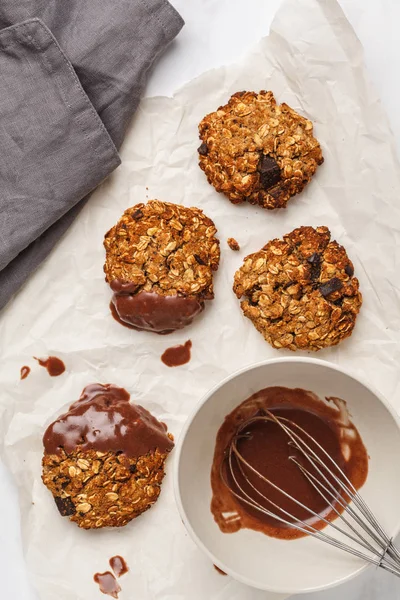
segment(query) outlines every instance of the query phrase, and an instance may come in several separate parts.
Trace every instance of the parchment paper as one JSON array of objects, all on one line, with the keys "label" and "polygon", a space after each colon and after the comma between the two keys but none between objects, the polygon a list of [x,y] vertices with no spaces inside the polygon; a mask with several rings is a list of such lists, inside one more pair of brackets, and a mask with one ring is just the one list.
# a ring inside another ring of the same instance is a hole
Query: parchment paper
[{"label": "parchment paper", "polygon": [[[275,19],[271,31],[241,63],[210,72],[189,83],[172,98],[151,98],[142,103],[123,149],[123,163],[113,177],[99,189],[55,251],[3,314],[0,322],[1,366],[1,454],[19,487],[23,538],[27,565],[41,600],[97,600],[102,597],[93,579],[94,572],[107,570],[109,557],[120,553],[127,561],[131,571],[121,579],[121,600],[258,600],[277,597],[244,587],[218,574],[186,534],[174,503],[171,477],[174,455],[169,458],[168,472],[159,501],[149,512],[120,530],[85,532],[60,517],[51,496],[40,481],[43,428],[79,396],[83,386],[93,382],[111,382],[128,388],[134,400],[155,413],[177,437],[188,414],[208,389],[238,368],[266,358],[279,356],[244,317],[231,290],[233,275],[244,256],[299,225],[326,225],[347,249],[361,283],[364,304],[352,338],[334,349],[318,353],[319,358],[346,365],[364,376],[400,408],[398,396],[400,347],[399,249],[400,245],[399,168],[387,119],[365,73],[360,44],[335,0],[286,0]],[[191,327],[166,337],[132,331],[119,326],[109,315],[110,291],[104,281],[102,238],[126,208],[149,197],[200,207],[217,223],[222,247],[221,267],[215,279],[215,299]],[[197,165],[197,125],[203,116],[228,100],[230,94],[242,89],[272,89],[279,102],[285,101],[315,122],[315,133],[323,145],[325,163],[302,195],[290,201],[288,209],[272,213],[250,206],[235,206],[214,191]],[[191,363],[171,370],[159,360],[165,348],[190,338],[193,343]],[[64,360],[68,371],[53,379],[31,357],[53,354]],[[240,241],[241,251],[234,254],[225,243],[230,235]],[[26,364],[33,368],[27,380],[19,381],[19,369]]]}]

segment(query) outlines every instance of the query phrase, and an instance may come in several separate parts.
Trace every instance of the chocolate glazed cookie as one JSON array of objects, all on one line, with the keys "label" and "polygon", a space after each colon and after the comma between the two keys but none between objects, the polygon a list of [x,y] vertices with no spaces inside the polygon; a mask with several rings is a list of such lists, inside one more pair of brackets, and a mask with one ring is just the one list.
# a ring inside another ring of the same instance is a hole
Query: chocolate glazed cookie
[{"label": "chocolate glazed cookie", "polygon": [[301,227],[284,236],[283,240],[277,239],[268,242],[260,251],[246,257],[243,266],[235,273],[233,290],[241,302],[241,307],[245,316],[249,318],[268,342],[275,348],[301,349],[314,351],[337,344],[352,333],[362,302],[358,279],[354,276],[354,268],[344,248],[335,241],[330,241],[330,230],[326,227]]},{"label": "chocolate glazed cookie", "polygon": [[113,385],[91,384],[84,389],[79,400],[72,404],[67,412],[50,424],[43,437],[44,451],[42,481],[53,495],[58,511],[83,529],[95,529],[105,527],[121,527],[147,510],[156,502],[160,494],[165,462],[174,445],[172,435],[168,433],[166,425],[160,422],[144,408],[130,402],[130,395],[126,390]]},{"label": "chocolate glazed cookie", "polygon": [[253,92],[238,92],[231,97],[228,103],[204,118],[199,125],[199,131],[202,142],[199,148],[199,165],[217,191],[225,194],[232,203],[250,202],[268,209],[283,208],[292,196],[302,191],[323,161],[320,145],[313,135],[313,126],[311,122],[298,114],[286,104],[277,105],[272,92],[261,91],[257,94]]},{"label": "chocolate glazed cookie", "polygon": [[213,272],[218,269],[220,253],[215,224],[198,209],[153,200],[145,204],[139,204],[125,211],[120,220],[105,236],[106,261],[104,267],[106,279],[114,293],[111,307],[115,317],[123,324],[136,329],[152,331],[158,333],[168,333],[191,323],[194,317],[204,309],[205,301],[213,298]]}]

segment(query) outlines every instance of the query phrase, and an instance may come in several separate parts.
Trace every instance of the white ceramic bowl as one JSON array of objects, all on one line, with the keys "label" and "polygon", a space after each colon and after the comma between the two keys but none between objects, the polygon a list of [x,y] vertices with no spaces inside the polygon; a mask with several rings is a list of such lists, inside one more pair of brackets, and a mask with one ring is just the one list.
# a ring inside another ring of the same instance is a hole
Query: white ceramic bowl
[{"label": "white ceramic bowl", "polygon": [[242,583],[271,592],[293,594],[324,589],[346,581],[363,571],[368,565],[359,559],[310,537],[290,541],[271,538],[261,533],[245,529],[233,534],[223,534],[215,523],[210,510],[211,495],[210,474],[217,432],[227,414],[244,400],[260,389],[270,386],[298,387],[315,392],[319,397],[336,396],[347,401],[350,414],[362,437],[370,457],[368,478],[361,490],[362,495],[390,536],[400,531],[400,432],[399,421],[394,411],[381,395],[343,369],[319,360],[306,358],[283,358],[267,361],[245,369],[228,378],[208,393],[188,420],[181,435],[176,452],[174,480],[177,504],[184,523],[191,537],[218,567]]}]

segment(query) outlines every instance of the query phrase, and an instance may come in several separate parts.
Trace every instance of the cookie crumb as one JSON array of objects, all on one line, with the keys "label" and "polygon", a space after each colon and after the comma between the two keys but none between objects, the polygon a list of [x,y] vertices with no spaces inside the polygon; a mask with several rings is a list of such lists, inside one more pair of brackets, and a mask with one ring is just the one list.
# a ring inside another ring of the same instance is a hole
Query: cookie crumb
[{"label": "cookie crumb", "polygon": [[234,251],[238,251],[240,250],[240,246],[236,239],[231,237],[227,239],[228,246]]}]

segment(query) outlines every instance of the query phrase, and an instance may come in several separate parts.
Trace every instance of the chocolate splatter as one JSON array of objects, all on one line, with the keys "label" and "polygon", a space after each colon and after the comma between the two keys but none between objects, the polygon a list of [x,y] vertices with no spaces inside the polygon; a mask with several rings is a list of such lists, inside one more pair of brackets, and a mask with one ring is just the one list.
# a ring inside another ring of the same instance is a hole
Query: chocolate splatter
[{"label": "chocolate splatter", "polygon": [[111,572],[108,571],[104,573],[96,573],[94,576],[94,581],[99,585],[100,591],[104,594],[111,596],[117,599],[118,595],[121,590],[121,588],[118,583],[115,577]]},{"label": "chocolate splatter", "polygon": [[123,557],[117,555],[109,559],[110,568],[111,567],[114,573],[118,578],[122,576],[128,572],[129,570],[128,566]]},{"label": "chocolate splatter", "polygon": [[50,356],[46,359],[40,359],[36,357],[32,357],[38,361],[39,365],[47,369],[49,375],[53,377],[61,375],[65,370],[65,365],[62,360],[54,356]]},{"label": "chocolate splatter", "polygon": [[162,354],[161,359],[163,363],[169,367],[173,367],[180,366],[189,362],[191,357],[191,351],[192,343],[189,339],[184,345],[179,345],[169,348]]},{"label": "chocolate splatter", "polygon": [[20,372],[20,378],[21,380],[26,379],[26,378],[29,374],[31,370],[29,366],[22,366]]}]

